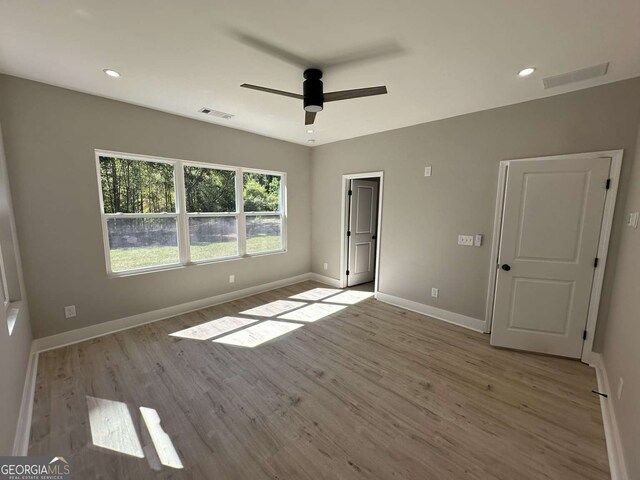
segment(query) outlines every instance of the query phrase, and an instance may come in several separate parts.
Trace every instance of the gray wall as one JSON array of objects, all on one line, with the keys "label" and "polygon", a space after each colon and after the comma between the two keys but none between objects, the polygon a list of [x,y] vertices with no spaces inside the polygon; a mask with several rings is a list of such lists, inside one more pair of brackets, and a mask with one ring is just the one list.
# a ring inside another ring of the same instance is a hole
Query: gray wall
[{"label": "gray wall", "polygon": [[[5,146],[27,292],[30,297],[30,310],[34,337],[40,337],[191,301],[308,272],[310,268],[310,148],[93,96],[8,76],[0,76],[0,118],[5,130]],[[105,267],[94,153],[95,148],[197,161],[287,171],[289,196],[288,253],[279,254],[117,278],[107,278]],[[78,317],[64,320],[63,306],[76,304]],[[228,275],[236,274],[236,284],[228,284]]]},{"label": "gray wall", "polygon": [[[610,385],[609,400],[613,405],[623,444],[629,479],[640,479],[640,414],[639,409],[640,401],[640,230],[625,227],[621,236],[614,278],[607,330],[602,353]],[[635,162],[629,180],[631,186],[625,208],[620,213],[640,211],[640,149],[636,154]],[[617,396],[618,380],[624,378],[623,396],[618,400]],[[640,130],[638,130],[638,141],[640,144]]]},{"label": "gray wall", "polygon": [[[380,265],[380,292],[484,320],[499,161],[508,159],[625,148],[618,204],[624,203],[629,184],[629,174],[633,161],[640,114],[640,77],[630,80],[539,100],[480,112],[316,147],[312,161],[312,271],[339,279],[341,174],[384,170],[384,191]],[[618,210],[614,225],[610,253],[611,262],[606,274],[601,311],[606,313],[609,309],[613,276],[624,217]],[[484,233],[486,242],[479,248],[457,246],[457,234]],[[600,315],[595,349],[601,349],[607,315]],[[432,177],[423,177],[425,165],[433,165]],[[440,288],[439,299],[430,297],[431,286]],[[329,262],[329,271],[323,271],[323,262]]]},{"label": "gray wall", "polygon": [[17,423],[19,415],[32,338],[28,311],[22,281],[19,250],[16,245],[10,194],[6,174],[4,151],[1,130],[0,132],[0,243],[8,282],[14,285],[9,285],[10,300],[21,300],[20,312],[10,336],[4,312],[0,313],[0,428],[0,455],[11,455],[13,447]]}]

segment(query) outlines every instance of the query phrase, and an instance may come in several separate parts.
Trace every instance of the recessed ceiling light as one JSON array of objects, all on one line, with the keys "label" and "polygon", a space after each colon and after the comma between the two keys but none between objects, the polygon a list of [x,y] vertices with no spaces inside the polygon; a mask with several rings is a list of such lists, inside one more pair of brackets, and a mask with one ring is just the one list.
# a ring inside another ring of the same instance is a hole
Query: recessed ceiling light
[{"label": "recessed ceiling light", "polygon": [[315,139],[310,139],[309,138],[308,143],[315,143]]},{"label": "recessed ceiling light", "polygon": [[307,133],[311,133],[310,134],[314,132],[314,130],[313,129],[309,129],[308,128]]},{"label": "recessed ceiling light", "polygon": [[518,76],[521,77],[525,77],[530,75],[535,72],[536,68],[534,67],[527,67],[518,72]]},{"label": "recessed ceiling light", "polygon": [[110,69],[104,69],[103,72],[107,75],[111,77],[116,78],[120,77],[121,75],[120,73],[114,70]]}]

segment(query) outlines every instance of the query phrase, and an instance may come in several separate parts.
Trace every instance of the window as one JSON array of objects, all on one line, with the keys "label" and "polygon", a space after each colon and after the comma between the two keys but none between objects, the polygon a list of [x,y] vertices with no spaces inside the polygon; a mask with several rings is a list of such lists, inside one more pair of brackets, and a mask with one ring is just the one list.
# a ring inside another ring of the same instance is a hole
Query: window
[{"label": "window", "polygon": [[100,188],[103,231],[108,272],[114,274],[120,274],[269,253],[286,251],[285,220],[285,174],[232,167],[128,155],[96,151]]},{"label": "window", "polygon": [[247,172],[243,176],[243,198],[245,217],[246,239],[246,252],[252,254],[273,251],[282,250],[282,228],[284,216],[281,201],[281,177],[277,175]]},{"label": "window", "polygon": [[186,209],[188,220],[190,254],[192,261],[198,261],[237,256],[239,251],[238,244],[238,214],[236,208],[236,172],[232,170],[222,170],[208,167],[190,166],[184,166],[184,177],[186,197]]}]

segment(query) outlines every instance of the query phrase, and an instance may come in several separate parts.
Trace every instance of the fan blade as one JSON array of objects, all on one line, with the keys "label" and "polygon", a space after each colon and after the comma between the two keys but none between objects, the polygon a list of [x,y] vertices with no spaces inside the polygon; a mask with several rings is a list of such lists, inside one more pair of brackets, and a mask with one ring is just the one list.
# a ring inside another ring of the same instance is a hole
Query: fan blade
[{"label": "fan blade", "polygon": [[372,87],[357,89],[333,92],[325,93],[324,96],[324,102],[328,102],[351,99],[355,98],[378,95],[387,94],[386,86],[379,86],[377,87]]},{"label": "fan blade", "polygon": [[288,63],[303,68],[308,68],[310,65],[315,63],[281,47],[268,42],[267,41],[239,31],[232,31],[231,33],[241,42],[257,50],[261,51]]},{"label": "fan blade", "polygon": [[316,115],[316,112],[310,112],[306,111],[305,114],[305,125],[310,125],[314,124],[315,119]]},{"label": "fan blade", "polygon": [[367,63],[377,61],[386,57],[395,57],[405,54],[405,50],[395,41],[382,41],[377,43],[366,45],[334,57],[329,61],[319,63],[325,70],[362,63]]},{"label": "fan blade", "polygon": [[259,86],[248,84],[243,84],[239,86],[246,88],[265,92],[280,95],[298,99],[303,99],[303,95],[288,92]]}]

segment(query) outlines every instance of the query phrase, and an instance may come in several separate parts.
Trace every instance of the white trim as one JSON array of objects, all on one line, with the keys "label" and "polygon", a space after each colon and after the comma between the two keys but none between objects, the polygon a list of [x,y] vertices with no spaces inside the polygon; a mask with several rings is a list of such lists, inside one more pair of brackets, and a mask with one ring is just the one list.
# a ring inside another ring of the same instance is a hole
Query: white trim
[{"label": "white trim", "polygon": [[376,255],[374,285],[374,292],[378,292],[379,287],[380,257],[382,237],[381,235],[383,204],[384,180],[384,171],[375,171],[373,172],[367,172],[342,175],[342,198],[341,207],[340,266],[340,280],[339,288],[344,288],[347,286],[346,269],[347,261],[345,257],[346,251],[346,244],[348,240],[346,236],[348,218],[346,214],[346,200],[348,189],[348,181],[355,179],[376,178],[380,179],[378,198],[378,217],[376,237]]},{"label": "white trim", "polygon": [[617,422],[613,408],[612,398],[610,398],[611,391],[606,369],[601,354],[595,352],[590,355],[590,365],[595,368],[597,378],[598,392],[605,393],[610,396],[607,398],[600,396],[600,405],[601,409],[611,476],[611,480],[629,480],[626,468],[620,435]]},{"label": "white trim", "polygon": [[310,272],[297,276],[275,281],[260,285],[185,303],[106,322],[33,340],[32,345],[32,351],[38,353],[58,348],[146,324],[209,307],[247,297],[312,279]]},{"label": "white trim", "polygon": [[583,344],[581,361],[588,363],[589,359],[592,354],[602,290],[603,285],[614,215],[622,162],[623,156],[623,149],[606,152],[600,152],[600,156],[606,155],[611,157],[611,164],[609,177],[611,181],[610,187],[606,192],[606,196],[601,228],[597,257],[599,261],[598,266],[595,270],[593,281],[589,308],[586,327],[587,337]]},{"label": "white trim", "polygon": [[35,391],[38,361],[38,353],[32,351],[29,357],[20,408],[14,441],[12,456],[26,456],[28,452],[28,448],[30,437],[32,418],[33,406]]},{"label": "white trim", "polygon": [[494,216],[494,232],[492,240],[490,271],[490,278],[486,304],[486,333],[490,332],[493,318],[493,300],[495,296],[496,270],[494,261],[497,257],[500,243],[500,233],[502,221],[502,209],[504,201],[504,183],[506,179],[506,171],[509,163],[513,162],[537,160],[562,160],[580,158],[588,159],[606,157],[611,157],[610,175],[611,183],[606,195],[597,255],[599,262],[598,267],[595,269],[586,324],[587,337],[583,344],[581,362],[589,363],[594,341],[599,307],[600,302],[615,207],[624,150],[613,150],[519,159],[501,161],[499,174],[498,199],[502,196],[502,201],[496,201],[496,208]]},{"label": "white trim", "polygon": [[495,289],[497,277],[496,273],[498,264],[500,239],[501,233],[503,210],[504,212],[504,196],[506,189],[506,183],[508,164],[507,162],[500,162],[496,200],[496,204],[494,216],[494,225],[492,239],[491,254],[489,266],[489,279],[486,306],[485,319],[485,333],[491,333],[492,318],[495,296]]},{"label": "white trim", "polygon": [[189,225],[189,221],[186,215],[186,196],[184,176],[184,165],[178,164],[178,168],[174,168],[174,181],[175,203],[177,236],[179,256],[179,263],[184,264],[189,263],[191,256],[190,250]]},{"label": "white trim", "polygon": [[315,273],[311,273],[311,280],[313,280],[333,287],[338,288],[342,288],[340,280],[329,277]]},{"label": "white trim", "polygon": [[421,314],[482,333],[485,333],[485,321],[442,309],[398,297],[380,292],[376,292],[375,297],[379,301]]}]

